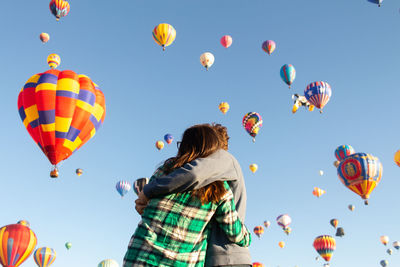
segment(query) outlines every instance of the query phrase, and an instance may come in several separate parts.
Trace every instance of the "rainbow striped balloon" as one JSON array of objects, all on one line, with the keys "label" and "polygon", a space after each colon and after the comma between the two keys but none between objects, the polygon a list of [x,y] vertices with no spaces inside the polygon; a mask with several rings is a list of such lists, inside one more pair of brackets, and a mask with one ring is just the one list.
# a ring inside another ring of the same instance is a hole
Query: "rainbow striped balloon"
[{"label": "rainbow striped balloon", "polygon": [[335,239],[331,236],[327,235],[322,235],[315,238],[313,245],[316,250],[325,261],[329,262],[335,249],[336,249],[336,243]]},{"label": "rainbow striped balloon", "polygon": [[51,0],[49,4],[49,6],[51,13],[55,16],[57,21],[62,17],[66,16],[69,12],[70,10],[70,6],[68,2],[63,0]]},{"label": "rainbow striped balloon", "polygon": [[268,40],[264,42],[263,41],[262,48],[263,50],[270,55],[274,51],[276,47],[276,43],[272,40]]},{"label": "rainbow striped balloon", "polygon": [[309,102],[316,107],[319,108],[321,113],[323,108],[328,102],[330,99],[332,93],[330,85],[327,83],[322,81],[319,81],[311,83],[305,88],[304,95],[305,96],[308,102]]},{"label": "rainbow striped balloon", "polygon": [[350,155],[355,153],[355,151],[353,147],[349,145],[342,145],[338,147],[337,147],[335,151],[335,156],[338,161],[340,161],[344,159],[346,157]]},{"label": "rainbow striped balloon", "polygon": [[54,249],[47,247],[40,247],[42,248],[38,248],[34,253],[33,257],[36,264],[40,267],[46,267],[51,265],[55,261],[56,257],[56,253]]}]

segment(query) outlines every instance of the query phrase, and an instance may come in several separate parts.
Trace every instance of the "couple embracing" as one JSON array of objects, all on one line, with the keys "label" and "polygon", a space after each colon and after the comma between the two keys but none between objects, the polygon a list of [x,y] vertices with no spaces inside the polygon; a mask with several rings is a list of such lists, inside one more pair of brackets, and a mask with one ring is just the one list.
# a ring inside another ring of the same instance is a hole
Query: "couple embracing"
[{"label": "couple embracing", "polygon": [[246,191],[243,175],[239,164],[233,156],[227,152],[229,139],[226,127],[219,125],[202,124],[193,126],[185,130],[176,156],[165,161],[163,165],[156,170],[149,182],[140,193],[136,203],[136,209],[142,217],[136,230],[130,240],[123,264],[124,267],[157,266],[213,266],[248,267],[252,265],[248,247],[251,241],[250,233],[244,224],[246,205]]}]

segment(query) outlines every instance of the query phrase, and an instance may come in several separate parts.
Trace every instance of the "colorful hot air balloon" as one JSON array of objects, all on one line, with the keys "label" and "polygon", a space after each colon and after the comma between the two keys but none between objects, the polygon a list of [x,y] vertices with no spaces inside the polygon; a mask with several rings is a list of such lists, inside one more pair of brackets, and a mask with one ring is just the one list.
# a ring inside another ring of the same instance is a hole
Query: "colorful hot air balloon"
[{"label": "colorful hot air balloon", "polygon": [[50,54],[47,58],[47,62],[50,68],[52,69],[56,69],[60,64],[61,60],[59,56],[60,55],[54,54]]},{"label": "colorful hot air balloon", "polygon": [[173,136],[171,134],[167,134],[164,136],[164,140],[165,140],[167,144],[171,144],[173,140]]},{"label": "colorful hot air balloon", "polygon": [[264,233],[264,229],[263,226],[256,226],[254,229],[254,233],[260,238],[263,233]]},{"label": "colorful hot air balloon", "polygon": [[56,257],[56,253],[54,249],[47,247],[42,247],[40,248],[39,248],[34,252],[33,257],[36,264],[40,267],[45,267],[49,266],[55,261]]},{"label": "colorful hot air balloon", "polygon": [[271,53],[275,50],[276,46],[275,42],[271,40],[266,40],[268,41],[263,42],[262,47],[263,50],[270,55],[271,55]]},{"label": "colorful hot air balloon", "polygon": [[365,204],[368,205],[368,199],[372,191],[373,191],[380,181],[382,176],[382,165],[379,160],[379,159],[371,155],[363,153],[356,153],[349,156],[342,160],[337,170],[339,178],[344,185],[351,190],[360,196],[365,200]]},{"label": "colorful hot air balloon", "polygon": [[75,170],[77,171],[76,172],[77,176],[81,176],[83,174],[83,170],[79,168]]},{"label": "colorful hot air balloon", "polygon": [[284,248],[285,246],[285,242],[281,241],[278,243],[278,244],[280,248]]},{"label": "colorful hot air balloon", "polygon": [[138,178],[134,183],[133,189],[136,194],[139,195],[139,194],[143,189],[143,188],[147,183],[148,185],[149,180],[150,179],[145,177],[143,178]]},{"label": "colorful hot air balloon", "polygon": [[[289,87],[290,88],[296,76],[296,72],[294,66],[290,64],[286,64],[282,66],[280,71],[280,75],[282,79]],[[312,104],[311,101],[310,103]]]},{"label": "colorful hot air balloon", "polygon": [[161,46],[162,46],[163,50],[164,51],[165,51],[165,47],[171,45],[175,39],[176,37],[176,32],[173,26],[170,25],[165,23],[164,23],[157,25],[153,30],[152,35],[155,42]]},{"label": "colorful hot air balloon", "polygon": [[319,197],[324,194],[326,193],[326,191],[320,188],[316,187],[315,186],[312,192],[314,196]]},{"label": "colorful hot air balloon", "polygon": [[232,43],[232,37],[228,35],[224,35],[220,40],[221,45],[226,48],[230,47]]},{"label": "colorful hot air balloon", "polygon": [[394,243],[393,241],[393,247],[398,250],[400,249],[400,242],[399,241],[395,241]]},{"label": "colorful hot air balloon", "polygon": [[291,217],[287,214],[283,214],[279,216],[276,219],[277,224],[283,228],[283,230],[287,229],[288,227],[291,223],[292,222]]},{"label": "colorful hot air balloon", "polygon": [[250,163],[249,168],[251,171],[251,172],[255,173],[257,171],[258,167],[258,165],[256,164],[251,164]]},{"label": "colorful hot air balloon", "polygon": [[271,224],[269,221],[264,221],[264,225],[267,229]]},{"label": "colorful hot air balloon", "polygon": [[230,107],[228,103],[226,102],[222,102],[218,105],[220,106],[218,107],[220,111],[224,114],[226,114],[228,111]]},{"label": "colorful hot air balloon", "polygon": [[334,238],[328,235],[322,235],[315,238],[313,245],[314,247],[321,257],[325,259],[325,261],[329,262],[332,256],[332,254],[336,248],[336,242]]},{"label": "colorful hot air balloon", "polygon": [[12,224],[0,228],[0,264],[4,267],[17,267],[21,265],[32,253],[37,243],[37,239],[35,234],[29,227],[19,224]]},{"label": "colorful hot air balloon", "polygon": [[159,140],[160,141],[157,141],[155,145],[158,150],[159,150],[163,149],[164,145],[164,142],[163,142]]},{"label": "colorful hot air balloon", "polygon": [[337,169],[338,165],[339,167],[340,161],[334,161],[333,164]]},{"label": "colorful hot air balloon", "polygon": [[259,131],[260,127],[262,127],[262,125],[263,121],[261,115],[256,112],[249,112],[243,117],[242,124],[245,129],[248,133],[249,135],[253,137],[253,142],[255,142],[255,138]]},{"label": "colorful hot air balloon", "polygon": [[18,107],[19,113],[25,127],[33,139],[56,169],[56,165],[70,156],[94,136],[104,121],[106,109],[104,96],[102,92],[94,82],[88,77],[84,75],[79,75],[70,70],[64,71],[59,71],[53,69],[33,76],[28,80],[19,94],[18,99]]},{"label": "colorful hot air balloon", "polygon": [[387,249],[386,252],[390,255],[392,255],[393,251],[392,249]]},{"label": "colorful hot air balloon", "polygon": [[336,232],[336,236],[341,237],[343,237],[345,234],[344,229],[342,227],[338,227]]},{"label": "colorful hot air balloon", "polygon": [[394,161],[400,168],[400,150],[399,150],[395,153],[394,157]]},{"label": "colorful hot air balloon", "polygon": [[330,99],[332,93],[330,85],[327,83],[322,81],[318,81],[316,82],[310,83],[306,88],[304,92],[304,95],[311,104],[320,109],[320,113],[322,113],[322,111],[323,107],[327,104]]},{"label": "colorful hot air balloon", "polygon": [[380,242],[386,246],[387,245],[389,241],[389,237],[385,235],[380,237]]},{"label": "colorful hot air balloon", "polygon": [[116,185],[116,189],[121,196],[122,198],[127,193],[129,192],[131,188],[131,184],[127,181],[118,181]]},{"label": "colorful hot air balloon", "polygon": [[50,38],[49,34],[45,33],[41,33],[39,37],[40,37],[40,39],[43,43],[47,43],[48,42]]},{"label": "colorful hot air balloon", "polygon": [[383,1],[384,0],[367,0],[370,2],[378,5],[378,7],[380,7]]},{"label": "colorful hot air balloon", "polygon": [[264,267],[264,264],[258,262],[254,262],[252,266],[253,267]]},{"label": "colorful hot air balloon", "polygon": [[19,224],[29,227],[30,227],[30,223],[26,220],[21,220],[16,223]]},{"label": "colorful hot air balloon", "polygon": [[292,232],[292,231],[291,227],[287,227],[284,229],[283,230],[287,236],[288,235]]},{"label": "colorful hot air balloon", "polygon": [[349,206],[348,204],[348,208],[350,211],[354,211],[355,207],[355,206],[350,204]]},{"label": "colorful hot air balloon", "polygon": [[381,260],[380,263],[382,267],[387,267],[388,265],[388,261],[386,260]]},{"label": "colorful hot air balloon", "polygon": [[98,267],[119,267],[118,263],[114,260],[110,259],[105,260],[101,261],[98,265]]},{"label": "colorful hot air balloon", "polygon": [[324,172],[321,170],[319,170],[319,175],[322,176],[323,176]]},{"label": "colorful hot air balloon", "polygon": [[330,222],[331,225],[336,229],[338,225],[338,219],[331,219]]},{"label": "colorful hot air balloon", "polygon": [[71,242],[67,242],[66,241],[65,246],[67,249],[68,250],[72,247],[72,243]]},{"label": "colorful hot air balloon", "polygon": [[214,55],[212,53],[208,52],[204,53],[200,56],[200,61],[202,65],[206,68],[207,71],[208,69],[208,68],[212,66],[215,60]]},{"label": "colorful hot air balloon", "polygon": [[340,161],[344,159],[346,157],[351,155],[355,153],[355,151],[353,147],[349,145],[342,145],[338,147],[337,147],[335,151],[335,156],[338,161]]},{"label": "colorful hot air balloon", "polygon": [[61,17],[65,17],[68,14],[70,10],[70,6],[68,2],[63,0],[51,0],[49,6],[51,12],[55,17],[58,22]]}]

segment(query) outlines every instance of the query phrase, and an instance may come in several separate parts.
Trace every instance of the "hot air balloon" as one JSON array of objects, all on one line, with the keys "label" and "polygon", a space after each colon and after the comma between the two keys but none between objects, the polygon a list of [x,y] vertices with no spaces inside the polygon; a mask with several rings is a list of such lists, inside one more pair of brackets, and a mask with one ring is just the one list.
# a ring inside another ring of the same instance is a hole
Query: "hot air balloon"
[{"label": "hot air balloon", "polygon": [[257,171],[258,167],[258,165],[256,164],[251,164],[250,163],[249,168],[251,171],[251,172],[255,173]]},{"label": "hot air balloon", "polygon": [[398,250],[400,249],[400,242],[399,241],[395,241],[394,243],[393,241],[393,247]]},{"label": "hot air balloon", "polygon": [[68,250],[72,247],[72,243],[71,242],[67,242],[66,241],[65,246],[67,249]]},{"label": "hot air balloon", "polygon": [[283,214],[279,216],[276,219],[278,225],[281,226],[284,231],[286,230],[291,223],[292,220],[291,219],[289,215],[287,214]]},{"label": "hot air balloon", "polygon": [[56,257],[56,253],[54,249],[47,247],[42,247],[40,248],[39,248],[34,252],[33,257],[36,264],[40,267],[45,267],[49,266],[55,261]]},{"label": "hot air balloon", "polygon": [[284,231],[286,235],[289,235],[292,231],[291,227],[287,227],[282,230]]},{"label": "hot air balloon", "polygon": [[267,54],[268,52],[268,55],[272,55],[270,54],[275,50],[276,46],[275,42],[272,40],[268,40],[264,42],[263,41],[262,48]]},{"label": "hot air balloon", "polygon": [[171,25],[164,23],[157,25],[153,30],[152,35],[155,42],[161,46],[162,46],[163,51],[165,51],[165,47],[171,45],[173,41],[174,41],[176,37],[176,33],[175,29]]},{"label": "hot air balloon", "polygon": [[252,266],[253,267],[264,267],[264,264],[258,262],[254,262]]},{"label": "hot air balloon", "polygon": [[17,267],[21,265],[32,253],[37,243],[37,239],[35,234],[29,227],[19,224],[12,224],[0,228],[0,264],[4,267]]},{"label": "hot air balloon", "polygon": [[349,206],[348,204],[348,208],[350,211],[354,211],[355,207],[355,206],[350,204]]},{"label": "hot air balloon", "polygon": [[294,104],[292,108],[292,113],[295,114],[299,108],[300,107],[302,106],[306,108],[310,111],[312,111],[314,110],[314,106],[310,104],[307,100],[305,96],[302,96],[298,94],[293,94],[292,96],[292,100],[294,100]]},{"label": "hot air balloon", "polygon": [[330,222],[331,225],[336,229],[338,225],[338,220],[336,219],[331,219]]},{"label": "hot air balloon", "polygon": [[340,161],[349,156],[355,153],[355,151],[353,147],[349,145],[342,145],[338,147],[337,147],[335,151],[335,156],[338,161]]},{"label": "hot air balloon", "polygon": [[384,267],[388,266],[388,261],[386,260],[381,260],[380,263],[382,267]]},{"label": "hot air balloon", "polygon": [[147,183],[148,185],[149,180],[150,179],[145,177],[143,178],[138,178],[134,183],[133,189],[136,194],[139,195],[139,194],[143,189],[143,188]]},{"label": "hot air balloon", "polygon": [[321,170],[319,170],[319,175],[322,176],[323,176],[324,172]]},{"label": "hot air balloon", "polygon": [[214,55],[212,53],[208,52],[204,53],[200,56],[200,61],[202,65],[206,68],[207,71],[208,69],[208,68],[212,66],[215,60]]},{"label": "hot air balloon", "polygon": [[278,243],[278,244],[280,248],[284,248],[285,246],[285,242],[281,241]]},{"label": "hot air balloon", "polygon": [[326,191],[320,188],[316,187],[315,186],[312,192],[314,196],[319,197],[324,194],[326,193]]},{"label": "hot air balloon", "polygon": [[269,221],[264,221],[264,225],[267,229],[271,224]]},{"label": "hot air balloon", "polygon": [[330,85],[327,83],[322,81],[318,81],[316,82],[310,83],[306,88],[304,92],[304,95],[311,104],[320,109],[320,113],[322,113],[322,111],[323,107],[327,104],[330,98],[332,93]]},{"label": "hot air balloon", "polygon": [[382,176],[382,165],[379,160],[379,159],[369,154],[361,153],[356,153],[349,156],[342,160],[337,170],[339,178],[344,185],[352,191],[359,195],[363,199],[365,200],[365,204],[368,205],[368,199],[372,191],[373,191],[380,181]]},{"label": "hot air balloon", "polygon": [[394,157],[394,161],[400,168],[400,150],[399,150],[395,153]]},{"label": "hot air balloon", "polygon": [[263,233],[264,233],[264,229],[263,226],[256,226],[254,229],[254,233],[260,238]]},{"label": "hot air balloon", "polygon": [[41,33],[39,37],[40,37],[40,39],[43,43],[47,43],[48,42],[50,38],[49,34],[45,33]]},{"label": "hot air balloon", "polygon": [[34,75],[28,80],[19,94],[18,99],[18,108],[21,119],[28,132],[34,141],[48,158],[58,176],[57,164],[66,159],[85,144],[89,140],[94,136],[104,121],[106,109],[105,104],[105,99],[103,94],[96,84],[92,82],[90,78],[84,75],[79,75],[70,70],[64,71],[60,71],[52,69],[45,72]]},{"label": "hot air balloon", "polygon": [[70,10],[70,6],[68,2],[63,0],[51,0],[49,6],[51,12],[55,17],[58,22],[61,17],[65,17],[68,14]]},{"label": "hot air balloon", "polygon": [[380,242],[386,246],[387,245],[389,241],[389,237],[385,235],[380,237]]},{"label": "hot air balloon", "polygon": [[313,245],[314,247],[321,257],[325,259],[325,261],[329,262],[332,256],[332,254],[336,248],[336,242],[334,238],[328,235],[322,235],[315,238]]},{"label": "hot air balloon", "polygon": [[81,176],[83,174],[83,170],[79,168],[75,170],[77,171],[76,172],[77,176]]},{"label": "hot air balloon", "polygon": [[343,237],[345,234],[344,229],[342,227],[338,227],[336,232],[336,236],[341,237]]},{"label": "hot air balloon", "polygon": [[29,227],[30,227],[30,223],[26,220],[21,220],[16,223],[19,224]]},{"label": "hot air balloon", "polygon": [[230,107],[228,103],[226,102],[222,102],[218,105],[220,106],[218,107],[220,111],[224,114],[226,114],[228,111]]},{"label": "hot air balloon", "polygon": [[167,144],[171,144],[173,140],[173,136],[171,134],[167,134],[164,136],[164,140],[165,140]]},{"label": "hot air balloon", "polygon": [[340,161],[334,161],[333,164],[337,169],[338,165],[339,167]]},{"label": "hot air balloon", "polygon": [[54,54],[50,54],[47,58],[47,62],[50,68],[52,69],[56,69],[60,64],[61,60],[59,56],[60,55]]},{"label": "hot air balloon", "polygon": [[249,135],[253,137],[253,142],[255,142],[255,138],[259,131],[260,127],[262,127],[262,122],[263,124],[262,117],[256,112],[249,112],[243,117],[242,124],[246,131],[247,131]]},{"label": "hot air balloon", "polygon": [[155,145],[158,150],[159,150],[163,149],[164,145],[164,143],[163,142],[159,140],[160,141],[157,141]]},{"label": "hot air balloon", "polygon": [[118,181],[116,185],[116,189],[121,196],[122,197],[127,193],[129,192],[131,188],[131,184],[127,181]]},{"label": "hot air balloon", "polygon": [[[280,71],[280,75],[282,79],[289,87],[290,88],[296,76],[296,72],[294,66],[290,64],[286,64],[282,66]],[[311,101],[310,103],[312,104]]]},{"label": "hot air balloon", "polygon": [[220,40],[221,45],[226,48],[230,47],[232,43],[232,37],[228,35],[224,35]]},{"label": "hot air balloon", "polygon": [[380,7],[383,1],[384,0],[367,0],[370,2],[376,4],[378,4],[378,7]]},{"label": "hot air balloon", "polygon": [[110,259],[108,259],[101,261],[98,265],[98,267],[119,267],[118,263],[114,260]]},{"label": "hot air balloon", "polygon": [[386,252],[390,255],[392,255],[393,251],[392,249],[387,249]]}]

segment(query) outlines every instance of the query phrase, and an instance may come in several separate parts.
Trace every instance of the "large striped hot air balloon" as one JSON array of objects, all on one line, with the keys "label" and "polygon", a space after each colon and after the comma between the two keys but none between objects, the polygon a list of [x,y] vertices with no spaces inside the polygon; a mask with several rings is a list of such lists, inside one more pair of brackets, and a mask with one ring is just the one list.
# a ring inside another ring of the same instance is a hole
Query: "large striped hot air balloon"
[{"label": "large striped hot air balloon", "polygon": [[311,83],[305,88],[304,95],[305,96],[308,102],[309,102],[316,107],[320,109],[320,113],[322,113],[322,111],[323,107],[327,104],[330,99],[332,93],[330,85],[327,83],[322,81],[319,81]]},{"label": "large striped hot air balloon", "polygon": [[296,76],[296,71],[293,65],[289,64],[286,64],[282,66],[280,71],[280,75],[282,79],[289,87],[290,88]]},{"label": "large striped hot air balloon", "polygon": [[51,265],[55,261],[56,257],[56,252],[54,249],[47,247],[40,247],[42,248],[38,248],[34,253],[33,257],[35,262],[38,266],[39,267],[47,267]]},{"label": "large striped hot air balloon", "polygon": [[89,140],[93,137],[103,123],[106,111],[105,102],[105,98],[102,92],[94,82],[88,77],[84,75],[79,75],[70,70],[62,71],[52,69],[45,72],[34,75],[28,80],[19,94],[18,99],[18,110],[23,123],[32,138],[57,170],[57,164],[66,159],[85,144]]},{"label": "large striped hot air balloon", "polygon": [[325,259],[325,261],[329,262],[335,249],[336,249],[336,243],[335,239],[331,236],[327,235],[322,235],[315,238],[313,245],[314,247],[321,257]]},{"label": "large striped hot air balloon", "polygon": [[37,239],[35,233],[28,227],[21,224],[12,224],[0,228],[0,262],[3,267],[17,267],[21,265],[32,253],[37,243]]},{"label": "large striped hot air balloon", "polygon": [[255,138],[258,133],[260,128],[263,124],[263,122],[262,118],[259,113],[255,112],[249,112],[243,117],[242,124],[248,134],[253,137],[253,142],[255,142]]},{"label": "large striped hot air balloon", "polygon": [[164,52],[166,46],[168,46],[172,44],[176,37],[176,32],[173,26],[170,25],[165,23],[164,23],[157,25],[153,30],[152,35],[155,42],[161,46],[162,46]]},{"label": "large striped hot air balloon", "polygon": [[365,204],[368,205],[368,199],[371,193],[375,188],[381,180],[383,167],[378,158],[366,153],[355,153],[343,159],[340,163],[337,170],[340,181],[348,188],[360,196],[365,200]]},{"label": "large striped hot air balloon", "polygon": [[51,13],[55,16],[57,21],[59,21],[60,18],[65,16],[69,13],[70,9],[70,6],[68,2],[64,0],[51,0],[49,6]]}]

